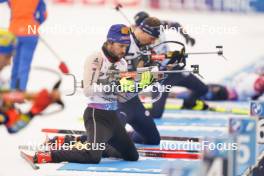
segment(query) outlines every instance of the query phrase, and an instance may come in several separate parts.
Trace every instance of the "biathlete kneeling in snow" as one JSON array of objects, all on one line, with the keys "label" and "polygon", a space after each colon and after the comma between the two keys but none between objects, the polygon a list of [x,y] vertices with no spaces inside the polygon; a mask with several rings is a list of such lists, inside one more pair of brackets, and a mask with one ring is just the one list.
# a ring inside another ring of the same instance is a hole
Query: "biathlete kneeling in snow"
[{"label": "biathlete kneeling in snow", "polygon": [[[160,136],[157,128],[154,122],[153,118],[149,117],[145,114],[146,109],[144,107],[139,98],[137,94],[132,94],[132,97],[129,97],[127,101],[118,101],[118,105],[117,114],[124,128],[127,123],[132,126],[134,130],[128,134],[135,143],[141,143],[153,145],[156,145],[160,143]],[[133,58],[138,57],[142,47],[146,47],[148,45],[153,44],[158,37],[159,27],[160,23],[158,19],[154,18],[150,18],[142,24],[142,27],[135,27],[131,26],[130,31],[130,40],[131,42],[127,49],[125,57],[128,63],[128,71],[135,71],[137,67],[137,63],[133,63]],[[79,141],[83,144],[87,138],[86,134],[79,137],[75,137],[70,135],[65,136],[56,136],[48,141],[48,143],[53,144],[59,145],[72,143],[74,141]],[[140,85],[142,86],[151,84],[153,80],[152,76],[148,75],[146,71],[146,73],[142,73],[141,77],[145,78],[140,80]],[[103,155],[108,157],[110,152],[110,156],[113,155],[112,151],[114,151],[112,147],[106,147],[107,152],[103,152]],[[125,82],[127,86],[135,84],[129,80],[122,80],[123,84]],[[143,26],[148,27],[153,33],[148,33],[143,30]]]},{"label": "biathlete kneeling in snow", "polygon": [[[175,73],[173,74],[169,74],[167,78],[161,82],[162,85],[179,86],[188,88],[192,93],[188,96],[185,97],[183,102],[182,109],[187,109],[204,110],[208,108],[208,106],[205,102],[200,100],[201,97],[207,93],[208,89],[207,85],[202,82],[202,81],[192,74],[188,73]],[[152,104],[152,108],[150,111],[150,116],[154,118],[161,118],[164,111],[165,107],[166,100],[169,94],[169,90],[165,92],[162,92],[161,98],[157,101]],[[165,28],[166,24],[169,27],[174,27],[182,34],[185,39],[187,44],[189,43],[193,46],[195,44],[195,40],[187,34],[184,31],[183,27],[179,23],[175,22],[165,21],[161,21],[161,25]],[[170,64],[172,65],[177,62],[181,60],[186,64],[184,53],[178,51],[174,51],[169,54],[170,61],[166,65]],[[140,12],[135,15],[134,20],[135,18],[135,24],[140,26],[145,19],[149,18],[149,14],[145,12]],[[165,47],[160,51],[154,51],[156,52],[160,52],[167,53],[169,48]],[[160,39],[159,43],[164,41],[162,30],[160,35]],[[185,67],[179,68],[181,67],[177,66],[171,69],[174,70],[181,70]],[[153,97],[157,97],[158,92],[153,92]]]},{"label": "biathlete kneeling in snow", "polygon": [[[119,102],[118,105],[118,114],[121,120],[125,124],[127,123],[132,126],[134,130],[129,133],[132,140],[136,143],[146,144],[153,145],[158,145],[160,142],[160,135],[153,119],[146,114],[146,110],[138,96],[136,96],[125,103]],[[155,41],[159,38],[160,30],[160,24],[161,24],[159,19],[152,17],[150,17],[143,21],[139,26],[131,26],[130,29],[131,33],[130,35],[131,43],[127,51],[125,58],[127,61],[129,70],[133,71],[137,70],[137,67],[143,67],[140,60],[143,59],[140,54],[142,50],[143,50],[150,45],[155,43]],[[145,84],[149,84],[151,80],[144,80]]]},{"label": "biathlete kneeling in snow", "polygon": [[[44,89],[37,93],[32,93],[17,91],[12,91],[4,87],[4,85],[0,82],[0,105],[1,103],[0,112],[0,124],[5,125],[9,133],[15,133],[19,131],[29,124],[33,117],[39,114],[44,110],[50,105],[60,99],[60,94],[56,89],[50,93],[45,89]],[[12,55],[15,50],[16,44],[16,37],[10,32],[0,28],[0,73],[3,68],[10,64]],[[23,113],[18,109],[14,105],[14,103],[22,103],[26,100],[32,101],[32,107],[27,113]]]},{"label": "biathlete kneeling in snow", "polygon": [[[116,111],[118,107],[117,102],[120,97],[128,97],[135,93],[133,90],[136,84],[134,80],[124,77],[118,80],[111,81],[112,72],[117,72],[127,71],[127,63],[123,58],[130,43],[129,30],[125,25],[118,24],[112,26],[108,32],[107,39],[102,48],[102,51],[96,53],[90,56],[86,61],[84,71],[84,93],[89,99],[87,108],[84,113],[84,123],[87,133],[87,139],[81,143],[75,143],[74,146],[79,144],[87,147],[82,148],[74,147],[69,150],[61,149],[52,150],[49,152],[36,152],[34,159],[35,163],[54,162],[62,162],[64,161],[80,163],[99,163],[103,155],[110,157],[116,157],[131,161],[137,161],[139,156],[137,151],[124,126],[118,117]],[[113,87],[113,81],[125,91],[118,92],[115,90],[111,92],[104,90],[102,86],[108,86]],[[141,76],[141,81],[143,77],[153,78],[150,72],[144,72]],[[102,88],[97,89],[100,84]]]}]

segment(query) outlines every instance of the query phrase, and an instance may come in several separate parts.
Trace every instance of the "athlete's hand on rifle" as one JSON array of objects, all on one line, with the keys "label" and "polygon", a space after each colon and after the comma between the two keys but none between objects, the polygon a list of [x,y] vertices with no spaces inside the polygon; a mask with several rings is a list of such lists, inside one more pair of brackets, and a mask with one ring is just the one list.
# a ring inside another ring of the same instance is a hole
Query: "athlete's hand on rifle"
[{"label": "athlete's hand on rifle", "polygon": [[[175,70],[180,70],[184,68],[186,64],[186,61],[185,50],[183,49],[179,51],[177,50],[173,51],[169,51],[166,55],[166,59],[167,58],[171,60],[167,63],[167,69],[170,70],[177,69]],[[174,65],[177,64],[176,66]],[[173,67],[170,67],[171,66]]]},{"label": "athlete's hand on rifle", "polygon": [[124,92],[134,92],[135,90],[135,82],[132,78],[124,77],[122,78],[121,78],[119,82],[122,90]]},{"label": "athlete's hand on rifle", "polygon": [[[154,79],[153,75],[150,71],[146,71],[138,74],[140,74],[140,80],[138,84],[138,88],[140,89],[144,89],[147,86],[153,83]],[[135,90],[135,83],[134,79],[131,78],[133,77],[123,77],[119,82],[121,86],[123,91],[126,92],[134,92]]]},{"label": "athlete's hand on rifle", "polygon": [[143,89],[147,86],[153,83],[154,79],[153,75],[150,71],[145,71],[147,72],[143,72],[141,75],[141,79],[139,83],[139,88]]},{"label": "athlete's hand on rifle", "polygon": [[185,55],[184,54],[182,51],[174,50],[176,51],[169,51],[166,55],[167,58],[172,59],[176,59],[181,58]]},{"label": "athlete's hand on rifle", "polygon": [[147,47],[142,47],[144,48],[140,48],[141,52],[141,56],[139,57],[139,61],[137,67],[147,67],[151,65],[152,64],[151,55],[154,54],[155,54],[155,52],[149,48]]}]

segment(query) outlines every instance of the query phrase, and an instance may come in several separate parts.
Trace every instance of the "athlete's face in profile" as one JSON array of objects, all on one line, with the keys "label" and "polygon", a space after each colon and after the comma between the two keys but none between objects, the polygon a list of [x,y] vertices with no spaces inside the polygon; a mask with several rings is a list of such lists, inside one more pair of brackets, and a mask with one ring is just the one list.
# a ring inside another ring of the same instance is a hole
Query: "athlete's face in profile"
[{"label": "athlete's face in profile", "polygon": [[115,43],[111,43],[110,46],[110,52],[117,57],[121,59],[122,58],[125,56],[126,52],[127,49],[129,45],[127,44]]},{"label": "athlete's face in profile", "polygon": [[137,36],[136,36],[139,41],[142,45],[150,45],[154,44],[157,38],[154,37],[143,31],[139,28],[137,28],[138,32],[137,31]]},{"label": "athlete's face in profile", "polygon": [[151,45],[155,43],[156,39],[156,38],[144,32],[142,32],[142,39],[141,37],[142,42],[140,42],[144,45]]},{"label": "athlete's face in profile", "polygon": [[10,65],[11,61],[11,56],[13,55],[9,54],[10,55],[3,54],[5,55],[1,54],[0,55],[0,72],[5,66]]}]

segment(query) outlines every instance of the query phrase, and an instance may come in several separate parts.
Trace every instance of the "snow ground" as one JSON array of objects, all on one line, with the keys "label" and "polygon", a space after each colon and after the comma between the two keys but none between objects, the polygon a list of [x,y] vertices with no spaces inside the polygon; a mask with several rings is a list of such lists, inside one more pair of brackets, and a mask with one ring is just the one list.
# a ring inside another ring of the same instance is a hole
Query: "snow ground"
[{"label": "snow ground", "polygon": [[[219,34],[215,35],[202,33],[193,35],[197,41],[197,45],[192,48],[187,48],[191,51],[212,51],[216,45],[223,45],[225,55],[228,59],[228,62],[216,56],[208,55],[204,56],[190,57],[190,63],[199,63],[201,68],[201,72],[207,82],[217,81],[245,65],[264,56],[264,46],[263,48],[264,34],[263,15],[257,14],[246,15],[210,13],[202,13],[194,12],[190,13],[166,11],[160,11],[148,10],[151,15],[159,17],[162,19],[176,20],[180,22],[184,25],[191,25],[195,26],[204,25],[208,25],[212,27],[222,26],[229,27],[235,27],[237,30],[236,34]],[[48,41],[65,60],[69,66],[72,73],[81,76],[83,67],[84,60],[91,52],[100,48],[106,36],[106,33],[111,24],[118,23],[127,23],[119,14],[109,7],[82,7],[78,5],[73,7],[67,6],[53,6],[48,6],[49,14],[49,18],[43,27],[57,27],[61,28],[80,27],[94,27],[99,29],[95,32],[80,34],[72,34],[44,33],[43,37]],[[0,152],[0,176],[31,175],[53,176],[94,175],[125,175],[122,173],[97,173],[56,171],[60,164],[49,164],[43,165],[39,171],[33,171],[19,156],[17,146],[32,141],[42,141],[45,137],[40,131],[41,128],[60,128],[83,129],[82,123],[77,123],[76,118],[80,117],[85,107],[85,98],[80,94],[72,97],[63,97],[66,103],[66,108],[63,112],[47,117],[40,117],[32,121],[29,127],[20,132],[19,134],[11,135],[7,133],[4,127],[0,128],[1,149]],[[53,68],[57,68],[57,62],[46,48],[40,42],[34,58],[33,65],[40,65]],[[7,6],[0,4],[0,27],[8,27],[9,11]],[[41,75],[33,75],[38,77],[38,85],[45,86],[47,81],[51,78]],[[125,9],[126,14],[132,19],[133,15],[138,11],[143,9]],[[29,89],[35,86],[31,79]],[[171,37],[175,34],[169,34]]]}]

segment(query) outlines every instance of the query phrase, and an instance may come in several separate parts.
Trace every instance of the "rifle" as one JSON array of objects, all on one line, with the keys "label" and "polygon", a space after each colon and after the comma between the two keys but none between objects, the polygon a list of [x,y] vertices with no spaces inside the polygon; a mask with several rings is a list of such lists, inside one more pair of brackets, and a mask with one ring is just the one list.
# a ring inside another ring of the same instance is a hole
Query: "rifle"
[{"label": "rifle", "polygon": [[[168,74],[187,73],[191,73],[196,74],[202,78],[203,78],[199,71],[199,65],[191,65],[192,70],[170,70],[160,71],[157,66],[153,66],[147,67],[137,68],[137,70],[135,71],[131,71],[123,72],[116,70],[110,70],[106,73],[109,77],[109,82],[113,81],[117,81],[125,77],[134,79],[136,81],[140,79],[140,75],[144,72],[149,71],[152,73],[153,73],[154,79],[157,81],[162,80],[166,78]],[[66,74],[71,77],[72,77],[73,81],[73,88],[74,88],[72,93],[65,95],[67,96],[71,96],[75,94],[78,88],[84,88],[83,81],[84,80],[78,81],[77,82],[76,76],[73,74]]]},{"label": "rifle", "polygon": [[[223,46],[216,46],[216,51],[196,52],[192,52],[186,53],[185,45],[183,43],[176,41],[165,41],[151,47],[146,47],[142,50],[137,53],[138,54],[140,54],[137,57],[128,59],[129,60],[138,60],[136,59],[142,60],[147,64],[155,62],[161,62],[167,59],[168,60],[170,60],[168,62],[179,64],[184,64],[180,67],[184,68],[186,66],[186,62],[185,59],[189,57],[191,55],[217,55],[223,57],[226,61],[227,59],[223,54]],[[181,46],[181,49],[172,51],[168,51],[165,53],[155,53],[155,49],[165,44],[176,44]],[[177,58],[171,56],[175,53],[173,52],[178,52],[178,54]]]}]

